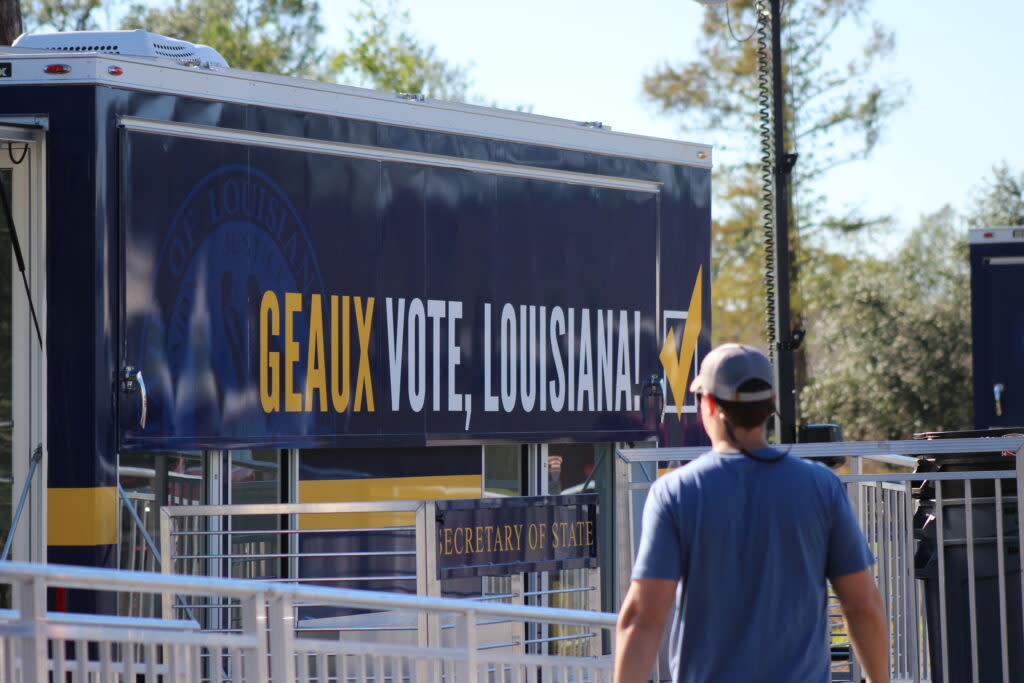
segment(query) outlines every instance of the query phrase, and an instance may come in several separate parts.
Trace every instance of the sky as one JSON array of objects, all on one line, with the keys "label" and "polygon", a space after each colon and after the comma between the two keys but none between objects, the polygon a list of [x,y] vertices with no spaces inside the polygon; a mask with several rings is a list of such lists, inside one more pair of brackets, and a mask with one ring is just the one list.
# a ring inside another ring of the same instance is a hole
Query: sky
[{"label": "sky", "polygon": [[[1019,172],[1024,171],[1024,44],[1024,2],[1004,0],[979,3],[947,0],[876,0],[869,5],[869,16],[896,32],[896,50],[877,73],[882,77],[907,82],[911,88],[905,107],[891,117],[873,157],[834,169],[818,186],[837,214],[854,207],[869,215],[893,215],[897,232],[879,244],[885,249],[924,215],[949,204],[962,211],[996,163],[1005,162]],[[619,131],[720,145],[727,143],[727,132],[695,132],[681,129],[678,121],[642,98],[642,78],[661,64],[698,59],[695,43],[703,9],[695,0],[587,0],[519,0],[513,3],[459,0],[399,0],[412,19],[410,30],[448,62],[468,66],[472,93],[505,106],[527,105],[538,114],[583,121],[601,121]],[[342,46],[357,0],[322,0],[328,44]],[[838,60],[854,56],[860,44],[842,35],[830,48]]]}]

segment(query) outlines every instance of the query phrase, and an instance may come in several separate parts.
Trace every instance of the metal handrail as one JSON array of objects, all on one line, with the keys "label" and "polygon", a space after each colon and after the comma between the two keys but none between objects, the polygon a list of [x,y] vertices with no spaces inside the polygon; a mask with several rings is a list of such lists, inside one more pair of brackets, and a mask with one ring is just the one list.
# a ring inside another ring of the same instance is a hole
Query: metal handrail
[{"label": "metal handrail", "polygon": [[111,591],[122,590],[181,593],[195,595],[249,598],[255,595],[264,595],[271,598],[286,598],[292,601],[315,601],[319,604],[404,611],[424,611],[437,614],[456,613],[513,618],[556,624],[586,625],[604,628],[614,628],[617,614],[588,611],[481,602],[342,588],[329,588],[260,581],[149,572],[132,572],[68,565],[42,565],[12,561],[0,565],[0,583],[35,578],[61,587]]},{"label": "metal handrail", "polygon": [[0,557],[0,561],[6,561],[8,557],[13,541],[28,495],[34,476],[35,472],[42,457],[42,445],[38,444],[30,457],[30,467],[26,482],[21,492],[18,505]]},{"label": "metal handrail", "polygon": [[[384,680],[391,673],[406,671],[416,680],[481,681],[482,670],[507,670],[518,680],[565,680],[564,673],[574,671],[574,680],[609,680],[613,663],[609,656],[513,653],[506,648],[521,645],[521,640],[492,644],[478,642],[479,625],[493,619],[589,627],[584,633],[556,636],[547,640],[596,640],[595,630],[613,630],[617,615],[585,611],[498,604],[347,589],[331,589],[242,580],[11,562],[0,564],[0,584],[11,584],[19,610],[0,615],[0,676],[18,666],[23,681],[46,680],[47,672],[70,683],[88,683],[97,667],[119,679],[134,680],[136,674],[188,683],[203,682],[200,662],[219,663],[225,667],[216,679],[261,683],[324,680],[322,676],[310,677],[309,662],[315,658],[318,673],[331,666]],[[63,614],[46,613],[46,589],[51,586],[108,591],[154,592],[165,596],[177,592],[234,602],[238,618],[213,630],[197,631],[193,622],[148,619],[78,616],[70,624]],[[414,645],[384,641],[367,642],[348,638],[332,639],[301,637],[303,631],[325,631],[297,621],[294,607],[307,601],[342,608],[417,614],[418,642]],[[452,633],[444,639],[423,638],[423,619],[439,619],[452,627]]]},{"label": "metal handrail", "polygon": [[326,514],[335,513],[340,514],[360,512],[416,512],[421,505],[421,501],[371,501],[365,502],[285,503],[255,503],[224,505],[204,505],[166,506],[161,508],[161,515],[172,517],[241,516],[267,514],[281,515],[294,514]]},{"label": "metal handrail", "polygon": [[[995,437],[946,439],[918,439],[889,441],[837,442],[772,445],[797,457],[860,457],[868,459],[888,459],[894,456],[906,456],[951,453],[990,453],[996,451],[1006,451],[1015,452],[1024,447],[1024,437]],[[617,454],[624,462],[633,463],[693,460],[710,450],[709,446],[683,447],[618,449]]]}]

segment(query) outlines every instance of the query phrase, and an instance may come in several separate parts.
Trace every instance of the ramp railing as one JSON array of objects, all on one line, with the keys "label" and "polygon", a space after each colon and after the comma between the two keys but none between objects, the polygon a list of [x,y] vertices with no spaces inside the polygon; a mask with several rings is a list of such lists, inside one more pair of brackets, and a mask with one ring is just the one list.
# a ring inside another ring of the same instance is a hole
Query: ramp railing
[{"label": "ramp railing", "polygon": [[[801,444],[780,447],[801,458],[848,458],[850,473],[840,475],[876,560],[873,571],[884,600],[890,627],[890,670],[892,681],[945,683],[1024,680],[1024,557],[1019,550],[1024,539],[1024,510],[1017,497],[1024,484],[1024,437]],[[699,457],[707,448],[619,449],[616,473],[619,495],[616,520],[629,540],[629,552],[618,553],[631,562],[620,568],[618,589],[624,592],[639,538],[640,514],[646,493],[659,473]],[[833,681],[860,681],[860,670],[850,651],[848,639],[834,596],[829,602],[833,649]],[[1016,459],[988,458],[985,464],[960,471],[910,472],[918,463],[916,456],[951,456],[1002,453]],[[875,462],[880,472],[864,473],[868,462]]]},{"label": "ramp railing", "polygon": [[[438,519],[435,501],[405,501],[169,506],[161,509],[161,553],[163,573],[242,578],[310,585],[376,590],[431,597],[458,596],[468,600],[561,608],[584,609],[597,602],[596,589],[587,583],[589,569],[538,572],[537,588],[525,589],[522,571],[502,576],[440,581],[436,546]],[[455,622],[405,614],[380,614],[302,602],[294,604],[296,632],[379,641],[387,640],[396,645],[445,643],[458,636]],[[480,647],[514,653],[596,655],[605,647],[600,633],[588,628],[531,624],[525,631],[513,622],[491,619],[478,622],[475,636]],[[182,594],[182,599],[166,602],[161,614],[184,619],[189,608],[206,631],[236,630],[241,614],[235,601]]]},{"label": "ramp railing", "polygon": [[[598,683],[611,680],[611,657],[543,656],[480,648],[477,624],[497,620],[517,623],[523,629],[528,622],[593,629],[603,633],[614,630],[615,614],[478,602],[316,586],[51,565],[1,563],[0,584],[11,584],[16,609],[0,612],[0,679],[12,683],[35,683],[50,679],[69,683],[160,682],[189,683],[265,683],[274,682],[321,683],[388,681],[471,683],[518,681],[526,683]],[[116,592],[150,592],[165,599],[175,593],[206,596],[210,601],[230,600],[239,606],[237,629],[216,633],[204,632],[194,621],[47,613],[46,592],[51,586]],[[453,625],[451,642],[428,645],[399,645],[338,635],[302,633],[294,628],[294,605],[310,602],[343,610],[427,616]]]},{"label": "ramp railing", "polygon": [[[427,504],[420,501],[382,502],[210,505],[162,507],[160,525],[161,571],[166,574],[235,578],[358,589],[376,589],[423,596],[440,596],[428,543],[433,541],[431,520],[427,519]],[[363,632],[381,636],[388,633],[396,644],[426,643],[416,638],[429,627],[425,614],[411,620],[408,615],[371,615],[349,609],[341,610],[306,601],[293,604],[295,628],[322,635]],[[161,614],[180,618],[186,609],[192,609],[204,630],[230,632],[239,628],[242,606],[234,599],[184,594],[172,601],[168,595]]]}]

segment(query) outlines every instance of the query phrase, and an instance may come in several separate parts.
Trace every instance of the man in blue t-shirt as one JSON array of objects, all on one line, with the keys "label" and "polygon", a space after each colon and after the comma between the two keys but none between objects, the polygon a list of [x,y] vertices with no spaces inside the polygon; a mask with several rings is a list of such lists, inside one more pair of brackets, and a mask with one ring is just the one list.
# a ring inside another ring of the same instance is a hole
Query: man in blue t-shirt
[{"label": "man in blue t-shirt", "polygon": [[749,683],[757,681],[787,683],[827,683],[830,679],[829,635],[826,614],[826,579],[830,581],[840,601],[854,648],[870,683],[888,683],[888,632],[882,601],[869,569],[874,562],[839,479],[826,468],[768,447],[765,424],[774,411],[774,371],[767,358],[753,348],[727,343],[707,355],[690,389],[697,395],[700,414],[713,450],[658,480],[651,489],[644,510],[642,535],[631,586],[621,608],[617,629],[615,682],[647,681],[673,600],[677,603],[670,639],[673,679],[678,683]]}]

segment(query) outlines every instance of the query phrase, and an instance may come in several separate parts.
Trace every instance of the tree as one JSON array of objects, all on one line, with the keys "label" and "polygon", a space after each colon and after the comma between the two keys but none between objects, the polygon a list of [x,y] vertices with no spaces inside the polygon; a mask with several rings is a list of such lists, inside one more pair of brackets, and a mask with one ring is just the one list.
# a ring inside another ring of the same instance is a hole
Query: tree
[{"label": "tree", "polygon": [[342,79],[380,89],[421,94],[438,99],[465,101],[469,85],[466,68],[451,65],[437,57],[434,46],[423,44],[405,28],[410,22],[409,12],[400,10],[396,0],[384,0],[380,7],[372,0],[361,0],[360,7],[352,13],[353,27],[348,30],[350,47],[334,56],[332,66]]},{"label": "tree", "polygon": [[319,41],[324,29],[320,19],[320,7],[317,0],[175,0],[171,5],[162,8],[133,4],[120,26],[126,29],[143,28],[152,32],[214,47],[231,66],[255,71],[300,76],[322,75],[326,54]]},{"label": "tree", "polygon": [[801,395],[801,411],[809,422],[840,423],[846,439],[859,440],[908,439],[914,432],[970,428],[972,419],[971,388],[971,339],[969,281],[966,235],[956,227],[956,216],[948,206],[929,216],[908,236],[899,252],[887,260],[868,257],[849,258],[841,275],[823,272],[807,276],[808,288],[815,290],[817,313],[810,330],[819,341],[814,350],[815,375]]},{"label": "tree", "polygon": [[[342,50],[328,50],[322,43],[324,33],[318,0],[171,0],[158,5],[151,2],[132,3],[120,24],[121,29],[139,28],[183,40],[210,45],[219,51],[231,66],[248,70],[344,81],[393,91],[422,93],[439,99],[464,100],[468,91],[467,68],[452,65],[437,56],[435,47],[420,41],[406,27],[411,23],[408,12],[400,9],[397,0],[362,0],[358,9],[352,12],[348,46]],[[112,5],[101,0],[27,0],[25,18],[30,30],[86,30],[107,28],[105,22],[96,18],[97,9]],[[5,4],[16,0],[0,0],[0,22]]]},{"label": "tree", "polygon": [[981,188],[975,195],[971,214],[968,218],[969,227],[977,228],[1024,225],[1024,173],[1016,174],[1004,163],[995,166],[992,171],[992,178],[984,182]]},{"label": "tree", "polygon": [[0,0],[0,45],[10,45],[22,32],[22,20],[21,9],[19,0]]},{"label": "tree", "polygon": [[[837,165],[867,156],[876,145],[888,116],[902,104],[903,86],[874,78],[875,66],[894,48],[893,35],[878,24],[864,26],[868,0],[794,0],[784,4],[782,43],[787,104],[785,135],[788,149],[800,155],[793,176],[794,197],[790,235],[795,275],[809,267],[807,241],[821,243],[824,237],[882,224],[881,219],[856,214],[833,216],[826,212],[823,198],[814,192],[814,181]],[[760,271],[763,213],[758,143],[761,122],[758,95],[758,36],[755,26],[757,0],[733,0],[725,6],[706,9],[697,44],[699,59],[679,65],[663,64],[643,79],[644,94],[666,114],[676,115],[691,135],[695,131],[726,131],[731,134],[725,149],[739,156],[737,163],[717,166],[715,182],[720,217],[714,224],[714,294],[716,338],[752,341],[750,331],[764,327],[764,289],[755,285],[752,274]],[[860,29],[865,36],[860,53],[845,61],[836,61],[828,52],[839,32]],[[798,289],[792,306],[797,320],[804,305]]]}]

